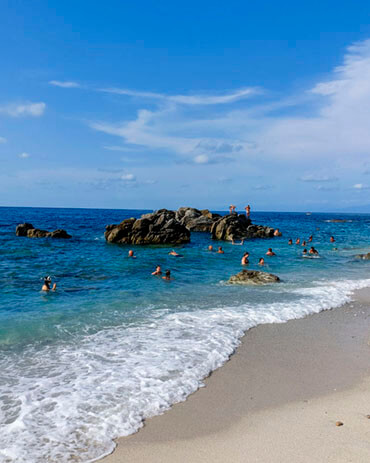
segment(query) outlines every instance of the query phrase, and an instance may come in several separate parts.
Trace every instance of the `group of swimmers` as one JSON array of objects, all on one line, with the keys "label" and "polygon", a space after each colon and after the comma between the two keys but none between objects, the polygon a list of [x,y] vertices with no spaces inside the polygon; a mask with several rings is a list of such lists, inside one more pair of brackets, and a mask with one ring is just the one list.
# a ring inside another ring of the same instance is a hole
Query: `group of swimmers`
[{"label": "group of swimmers", "polygon": [[[160,265],[157,265],[155,271],[150,274],[154,276],[161,276],[163,280],[172,281],[171,272],[169,269],[165,271],[164,276]],[[43,283],[42,290],[46,292],[56,290],[56,283],[52,284],[52,280],[50,276],[46,276]],[[318,257],[319,255],[318,251],[312,245],[308,251],[305,247],[302,252],[303,256],[311,255]],[[245,252],[242,257],[240,264],[244,266],[249,264],[249,252]],[[219,254],[224,254],[223,246],[218,246],[217,252],[214,250],[213,245],[208,245],[208,252],[215,252]],[[267,249],[266,256],[271,257],[276,256],[276,253],[270,248]],[[176,257],[183,257],[183,255],[178,253],[174,250],[171,250],[168,255]],[[300,238],[296,238],[295,244],[304,246],[308,243],[303,239],[302,244]],[[136,256],[133,250],[128,250],[128,258],[136,259]],[[263,256],[259,260],[258,265],[263,266],[265,265],[265,260]],[[244,239],[239,244],[232,240],[232,245],[244,245]],[[312,243],[313,237],[312,235],[308,238],[307,242]],[[331,243],[335,242],[334,235],[329,238]],[[281,236],[278,229],[274,233],[275,236]],[[288,244],[293,246],[293,240],[289,239]],[[275,235],[276,232],[280,235]]]}]

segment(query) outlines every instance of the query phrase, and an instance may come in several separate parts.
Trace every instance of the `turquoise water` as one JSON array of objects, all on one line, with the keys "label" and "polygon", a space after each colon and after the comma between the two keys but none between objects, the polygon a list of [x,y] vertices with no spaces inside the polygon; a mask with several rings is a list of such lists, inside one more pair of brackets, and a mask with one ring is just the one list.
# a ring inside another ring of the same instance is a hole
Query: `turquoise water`
[{"label": "turquoise water", "polygon": [[[340,305],[347,301],[355,288],[370,285],[370,262],[353,259],[355,254],[370,251],[370,215],[274,213],[254,213],[253,222],[280,228],[284,236],[268,240],[250,240],[242,246],[233,246],[229,243],[212,243],[207,233],[193,233],[191,243],[175,249],[185,257],[177,258],[168,255],[169,247],[131,247],[138,258],[127,258],[128,247],[105,243],[104,225],[119,222],[128,217],[138,217],[146,211],[21,208],[0,208],[0,392],[0,462],[40,462],[89,461],[111,451],[115,437],[132,433],[140,427],[144,418],[160,413],[201,386],[203,378],[226,361],[237,345],[244,331],[258,323],[281,322]],[[257,288],[230,286],[225,283],[231,275],[241,270],[240,260],[245,250],[251,253],[249,268],[254,269],[269,246],[278,256],[266,259],[266,270],[279,275],[283,282],[277,285]],[[70,240],[32,239],[15,236],[15,225],[30,221],[35,227],[50,230],[64,228],[74,237]],[[306,239],[314,234],[313,245],[320,251],[320,259],[302,259],[302,246],[288,246],[288,239]],[[41,294],[40,289],[44,275],[50,275],[59,287],[55,293]],[[158,264],[171,270],[174,280],[167,282],[150,274]],[[207,252],[208,244],[223,245],[224,255]],[[339,224],[329,221],[337,218],[347,220]],[[335,245],[328,241],[331,235],[336,237]]]}]

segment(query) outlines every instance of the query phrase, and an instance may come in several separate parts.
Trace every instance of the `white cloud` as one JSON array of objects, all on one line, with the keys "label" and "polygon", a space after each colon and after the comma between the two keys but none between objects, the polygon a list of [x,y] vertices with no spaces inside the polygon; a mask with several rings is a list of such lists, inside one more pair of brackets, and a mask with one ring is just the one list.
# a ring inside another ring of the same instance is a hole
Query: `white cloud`
[{"label": "white cloud", "polygon": [[360,183],[353,185],[353,189],[358,190],[365,190],[370,189],[370,186]]},{"label": "white cloud", "polygon": [[[370,148],[370,49],[370,40],[348,47],[344,56],[342,65],[335,68],[325,81],[320,81],[300,94],[281,98],[264,104],[241,100],[257,91],[253,89],[244,89],[223,95],[167,95],[150,92],[140,92],[118,89],[106,89],[105,91],[143,98],[158,101],[158,106],[153,109],[141,108],[131,120],[117,123],[97,122],[90,123],[92,128],[123,139],[125,144],[148,150],[156,150],[200,164],[213,162],[221,152],[227,153],[241,162],[252,160],[268,162],[272,160],[306,163],[314,162],[321,170],[324,163],[334,166],[347,166],[351,169],[368,159]],[[338,179],[331,175],[311,175],[300,177],[305,182],[333,182]],[[224,103],[210,110],[208,104]],[[239,100],[237,108],[232,104]]]},{"label": "white cloud", "polygon": [[136,180],[135,174],[134,176],[132,173],[127,173],[122,175],[121,174],[121,179],[125,181],[132,182]]},{"label": "white cloud", "polygon": [[31,103],[15,104],[11,104],[4,106],[0,106],[0,113],[6,114],[12,117],[16,117],[27,116],[37,117],[41,116],[44,112],[46,108],[46,104],[42,102],[37,103]]},{"label": "white cloud", "polygon": [[126,89],[112,88],[107,88],[105,89],[101,89],[102,92],[112,93],[116,94],[148,99],[161,100],[174,103],[186,105],[210,105],[231,103],[246,98],[259,92],[259,90],[255,88],[245,88],[236,90],[236,91],[225,94],[215,95],[197,94],[199,95],[169,95],[152,92],[143,92]]},{"label": "white cloud", "polygon": [[308,174],[299,178],[300,181],[305,182],[334,182],[338,180],[338,178],[333,176],[324,175],[316,174]]},{"label": "white cloud", "polygon": [[0,137],[0,144],[8,142],[6,141],[8,140],[4,137]]},{"label": "white cloud", "polygon": [[208,156],[204,154],[199,154],[201,155],[197,155],[194,159],[194,162],[197,164],[207,164],[209,162],[209,158]]},{"label": "white cloud", "polygon": [[62,81],[52,80],[48,82],[51,85],[63,88],[79,88],[80,86],[81,85],[76,82],[70,81]]},{"label": "white cloud", "polygon": [[26,159],[30,157],[30,154],[26,152],[21,152],[23,153],[19,154],[19,158],[24,159]]}]

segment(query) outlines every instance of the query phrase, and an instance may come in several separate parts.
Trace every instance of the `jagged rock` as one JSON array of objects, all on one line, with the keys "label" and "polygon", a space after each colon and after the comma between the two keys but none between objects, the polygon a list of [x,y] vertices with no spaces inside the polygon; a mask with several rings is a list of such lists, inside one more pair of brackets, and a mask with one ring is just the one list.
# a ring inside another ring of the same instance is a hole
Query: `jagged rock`
[{"label": "jagged rock", "polygon": [[213,223],[221,217],[219,214],[215,214],[211,213],[208,209],[200,210],[194,208],[186,207],[180,207],[176,213],[176,218],[179,222],[187,227],[190,231],[210,232]]},{"label": "jagged rock", "polygon": [[360,259],[366,260],[370,260],[370,253],[366,253],[368,254],[360,254],[355,256],[355,258]]},{"label": "jagged rock", "polygon": [[117,225],[107,225],[105,233],[105,237],[108,242],[126,244],[180,244],[190,242],[190,232],[176,217],[176,213],[165,209],[162,209],[152,213],[142,215],[140,219],[131,218],[124,221]]},{"label": "jagged rock", "polygon": [[266,272],[251,270],[243,270],[235,275],[231,276],[228,282],[229,284],[252,285],[261,285],[279,282],[280,278],[277,276]]},{"label": "jagged rock", "polygon": [[16,236],[26,236],[32,238],[42,238],[46,237],[55,238],[61,238],[66,239],[72,237],[65,230],[61,229],[56,230],[52,232],[35,228],[34,228],[32,224],[28,223],[19,224],[16,228]]},{"label": "jagged rock", "polygon": [[16,235],[19,236],[27,236],[27,234],[28,230],[33,229],[34,229],[33,225],[29,223],[25,223],[17,225],[16,230]]},{"label": "jagged rock", "polygon": [[234,213],[222,217],[215,222],[212,227],[211,230],[212,239],[229,241],[234,240],[253,238],[267,238],[274,237],[274,230],[273,228],[260,225],[253,225],[250,219],[243,214],[238,214]]}]

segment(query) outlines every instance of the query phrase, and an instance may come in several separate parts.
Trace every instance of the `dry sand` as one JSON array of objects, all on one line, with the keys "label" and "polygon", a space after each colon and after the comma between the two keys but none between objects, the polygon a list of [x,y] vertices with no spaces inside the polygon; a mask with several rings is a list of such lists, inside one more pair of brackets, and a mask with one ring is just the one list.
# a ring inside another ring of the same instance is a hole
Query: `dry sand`
[{"label": "dry sand", "polygon": [[[117,448],[113,454],[103,459],[101,463],[129,463],[133,462],[166,463],[204,462],[283,463],[319,462],[352,463],[370,462],[370,397],[370,290],[356,292],[356,301],[341,308],[281,324],[262,325],[248,331],[237,351],[225,365],[210,376],[205,382],[206,386],[161,416],[149,419],[142,430],[131,436],[118,439]],[[336,426],[337,421],[343,422],[343,426]]]}]

